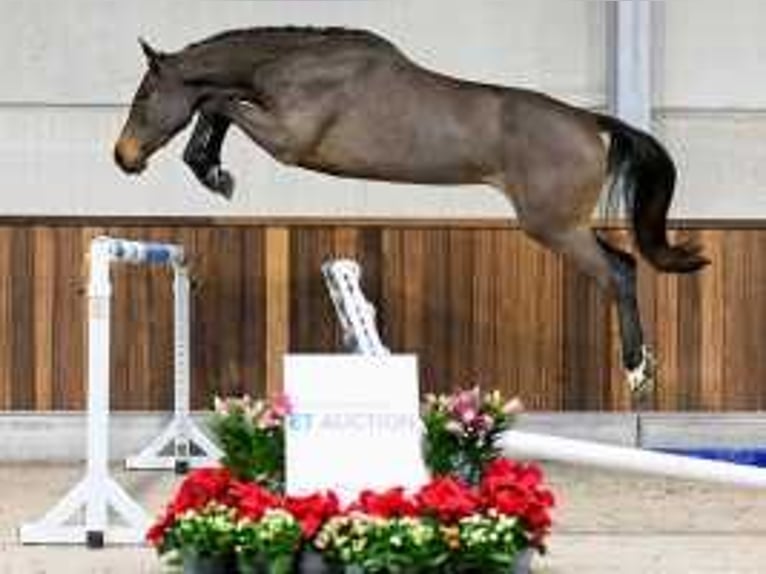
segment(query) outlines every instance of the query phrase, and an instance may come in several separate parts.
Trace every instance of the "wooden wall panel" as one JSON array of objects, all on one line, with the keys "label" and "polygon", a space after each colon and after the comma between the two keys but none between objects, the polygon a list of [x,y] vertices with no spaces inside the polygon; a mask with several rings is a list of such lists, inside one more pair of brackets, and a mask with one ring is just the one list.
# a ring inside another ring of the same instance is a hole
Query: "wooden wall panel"
[{"label": "wooden wall panel", "polygon": [[[192,279],[192,356],[193,402],[196,409],[209,405],[214,394],[244,392],[261,395],[265,382],[265,341],[262,227],[199,226],[194,228],[138,226],[65,226],[48,225],[0,227],[0,408],[7,410],[65,410],[85,408],[86,301],[87,263],[85,255],[91,238],[104,232],[117,237],[182,243],[191,255]],[[172,271],[163,267],[113,265],[111,388],[114,409],[168,409],[172,403],[173,362]]]},{"label": "wooden wall panel", "polygon": [[[423,222],[383,222],[135,221],[34,219],[0,222],[0,410],[66,410],[84,408],[86,251],[91,238],[101,233],[140,239],[177,242],[187,246],[194,282],[192,297],[192,367],[194,408],[209,407],[212,395],[245,392],[260,394],[277,387],[282,352],[334,352],[341,349],[340,330],[319,272],[321,263],[330,257],[353,257],[362,263],[364,292],[375,303],[383,339],[393,351],[418,353],[423,391],[446,390],[475,383],[520,395],[531,410],[624,410],[632,407],[622,372],[615,312],[595,286],[561,258],[541,248],[512,226]],[[673,240],[696,239],[714,263],[705,272],[688,276],[657,274],[642,262],[639,267],[639,300],[647,339],[658,356],[658,382],[650,407],[659,410],[756,410],[766,408],[766,355],[760,345],[766,325],[766,228],[712,226],[674,231]],[[168,409],[172,398],[172,275],[168,269],[118,265],[113,269],[112,404],[115,409]],[[607,229],[610,240],[630,248],[630,234],[620,229]]]}]

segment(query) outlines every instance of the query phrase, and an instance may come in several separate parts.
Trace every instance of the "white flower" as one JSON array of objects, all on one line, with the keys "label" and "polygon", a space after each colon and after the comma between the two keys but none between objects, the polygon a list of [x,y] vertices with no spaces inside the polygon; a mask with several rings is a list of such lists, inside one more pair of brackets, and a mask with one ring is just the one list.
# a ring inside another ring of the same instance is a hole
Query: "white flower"
[{"label": "white flower", "polygon": [[223,399],[215,395],[214,400],[214,411],[219,414],[225,416],[229,415],[228,408],[228,403]]}]

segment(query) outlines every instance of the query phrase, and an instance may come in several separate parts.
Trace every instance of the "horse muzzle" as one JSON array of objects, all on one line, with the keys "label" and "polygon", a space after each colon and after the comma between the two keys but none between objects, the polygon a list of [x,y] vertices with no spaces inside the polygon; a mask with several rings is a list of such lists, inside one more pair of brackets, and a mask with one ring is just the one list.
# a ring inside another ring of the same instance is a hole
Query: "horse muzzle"
[{"label": "horse muzzle", "polygon": [[114,158],[116,163],[125,173],[132,174],[137,174],[142,172],[146,167],[146,161],[145,154],[142,153],[141,145],[135,138],[123,137],[118,140],[114,150]]}]

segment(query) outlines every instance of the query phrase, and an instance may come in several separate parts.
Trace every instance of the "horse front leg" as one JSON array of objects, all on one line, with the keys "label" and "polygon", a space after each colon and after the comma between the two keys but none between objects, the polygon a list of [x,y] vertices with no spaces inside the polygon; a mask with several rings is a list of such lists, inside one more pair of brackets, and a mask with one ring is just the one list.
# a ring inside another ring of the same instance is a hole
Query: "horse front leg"
[{"label": "horse front leg", "polygon": [[229,126],[231,122],[228,118],[220,114],[201,111],[198,115],[194,129],[184,151],[183,158],[197,178],[203,185],[212,191],[222,195],[228,199],[232,198],[234,187],[234,180],[230,173],[222,168],[220,156],[222,145]]},{"label": "horse front leg", "polygon": [[211,103],[219,113],[223,115],[246,134],[251,140],[262,148],[280,163],[287,165],[296,165],[299,161],[311,148],[316,142],[317,122],[312,118],[307,118],[299,134],[295,131],[287,128],[282,118],[266,108],[255,102],[241,100],[227,99]]}]

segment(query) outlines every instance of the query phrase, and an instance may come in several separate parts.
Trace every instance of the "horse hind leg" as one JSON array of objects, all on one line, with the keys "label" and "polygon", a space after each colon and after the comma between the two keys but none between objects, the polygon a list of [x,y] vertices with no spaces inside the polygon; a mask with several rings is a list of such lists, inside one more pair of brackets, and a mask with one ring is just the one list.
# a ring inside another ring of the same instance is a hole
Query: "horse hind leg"
[{"label": "horse hind leg", "polygon": [[545,246],[573,261],[577,268],[595,280],[600,288],[617,303],[622,353],[622,362],[631,390],[636,398],[647,395],[653,384],[654,364],[650,354],[644,343],[636,295],[636,286],[635,259],[630,255],[615,248],[599,237],[589,227],[582,226],[573,228],[554,230],[542,228],[526,229],[532,237]]},{"label": "horse hind leg", "polygon": [[614,282],[622,346],[622,359],[629,386],[636,397],[645,396],[650,392],[654,384],[656,362],[653,355],[644,342],[636,291],[636,262],[633,256],[614,247],[596,234],[595,237],[600,248],[608,259]]}]

